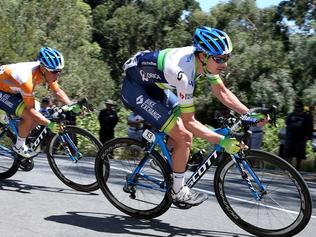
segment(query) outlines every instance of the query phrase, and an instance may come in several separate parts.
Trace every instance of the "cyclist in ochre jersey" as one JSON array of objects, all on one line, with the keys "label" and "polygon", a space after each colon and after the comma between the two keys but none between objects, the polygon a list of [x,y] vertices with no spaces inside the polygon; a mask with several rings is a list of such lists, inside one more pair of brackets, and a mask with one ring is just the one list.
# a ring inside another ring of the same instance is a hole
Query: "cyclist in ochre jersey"
[{"label": "cyclist in ochre jersey", "polygon": [[[193,46],[178,48],[172,48],[153,52],[147,51],[139,52],[131,58],[125,62],[123,66],[126,76],[123,82],[121,95],[123,103],[132,110],[141,116],[153,126],[167,133],[172,140],[174,148],[172,153],[173,183],[171,194],[174,201],[191,205],[198,205],[207,199],[207,195],[203,193],[191,190],[185,185],[184,176],[192,142],[192,137],[195,136],[203,138],[209,142],[220,144],[228,153],[237,153],[240,149],[240,143],[234,138],[225,137],[212,131],[195,119],[195,109],[193,101],[193,95],[195,84],[198,79],[205,79],[209,81],[213,93],[223,104],[241,115],[246,115],[249,109],[243,104],[239,100],[224,84],[219,75],[226,68],[232,49],[232,44],[228,35],[224,32],[220,30],[203,26],[195,30]],[[249,117],[254,116],[254,119],[263,120],[262,124],[267,123],[265,117],[259,113],[255,115],[247,115]],[[175,89],[176,95],[170,90]]]},{"label": "cyclist in ochre jersey", "polygon": [[[59,129],[59,124],[51,121],[44,117],[36,108],[37,101],[35,100],[34,91],[36,86],[41,83],[47,83],[49,87],[53,92],[59,101],[63,102],[65,104],[70,104],[71,101],[64,91],[58,85],[57,80],[64,65],[64,60],[62,54],[53,48],[45,47],[39,50],[37,61],[33,62],[25,62],[0,66],[0,108],[13,115],[21,117],[18,129],[18,135],[16,143],[12,148],[16,153],[26,158],[34,157],[37,153],[31,150],[25,145],[25,141],[32,129],[38,124],[47,125],[52,132],[57,133]],[[80,108],[77,106],[70,106],[69,109],[79,113]]]}]

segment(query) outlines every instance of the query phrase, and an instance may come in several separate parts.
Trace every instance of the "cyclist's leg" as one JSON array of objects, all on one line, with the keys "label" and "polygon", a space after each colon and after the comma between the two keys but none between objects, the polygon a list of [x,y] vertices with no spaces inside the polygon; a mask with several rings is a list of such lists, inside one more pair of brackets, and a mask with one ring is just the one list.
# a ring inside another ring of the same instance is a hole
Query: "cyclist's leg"
[{"label": "cyclist's leg", "polygon": [[25,144],[25,140],[32,128],[33,124],[34,123],[32,119],[26,119],[25,113],[25,105],[23,101],[22,96],[19,94],[12,94],[4,92],[1,92],[2,94],[0,105],[0,108],[4,110],[8,113],[22,118],[19,124],[19,133],[17,139],[16,144],[12,146],[13,151],[22,156],[27,158],[32,157],[36,155],[36,153],[29,151],[28,147]]},{"label": "cyclist's leg", "polygon": [[[140,115],[155,128],[163,131],[171,137],[174,142],[174,148],[172,157],[173,161],[174,181],[173,187],[177,192],[172,191],[173,197],[176,202],[179,202],[192,205],[197,205],[208,199],[205,194],[194,192],[184,185],[184,173],[191,146],[192,139],[192,135],[184,126],[180,118],[178,118],[177,96],[169,90],[162,90],[153,86],[149,87],[134,82],[134,78],[141,74],[136,71],[133,75],[133,79],[129,79],[129,75],[127,73],[127,78],[124,80],[122,90],[122,102],[129,107],[135,112]],[[132,89],[134,93],[129,93]]]},{"label": "cyclist's leg", "polygon": [[23,137],[27,137],[29,135],[30,131],[36,127],[38,123],[37,123],[32,119],[34,111],[27,108],[24,108],[24,109],[20,117],[21,117],[21,121],[19,124],[19,136]]},{"label": "cyclist's leg", "polygon": [[173,142],[173,147],[174,147],[172,155],[173,165],[173,187],[171,193],[172,197],[174,201],[182,204],[197,205],[201,204],[203,202],[207,199],[207,195],[203,193],[194,191],[189,189],[185,184],[185,172],[188,159],[190,152],[192,141],[192,134],[184,126],[181,118],[177,118],[177,121],[173,127],[168,134],[172,138]]}]

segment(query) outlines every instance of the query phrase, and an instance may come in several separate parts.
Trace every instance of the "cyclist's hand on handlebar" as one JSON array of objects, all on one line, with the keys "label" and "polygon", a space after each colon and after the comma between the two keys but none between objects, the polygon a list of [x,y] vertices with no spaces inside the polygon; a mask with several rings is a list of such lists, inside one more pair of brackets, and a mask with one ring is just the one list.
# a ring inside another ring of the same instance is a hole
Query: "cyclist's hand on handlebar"
[{"label": "cyclist's hand on handlebar", "polygon": [[232,138],[226,137],[222,139],[219,145],[224,148],[226,152],[230,154],[234,154],[238,152],[241,148],[240,143],[236,138]]},{"label": "cyclist's hand on handlebar", "polygon": [[262,119],[259,123],[258,121],[257,126],[261,127],[268,123],[270,120],[270,118],[269,114],[265,116],[264,119]]},{"label": "cyclist's hand on handlebar", "polygon": [[61,127],[59,126],[61,125],[55,122],[50,121],[47,126],[51,131],[53,133],[58,134],[60,130]]},{"label": "cyclist's hand on handlebar", "polygon": [[69,106],[69,111],[71,111],[76,114],[78,114],[82,112],[82,111],[81,107],[77,104],[76,104]]},{"label": "cyclist's hand on handlebar", "polygon": [[265,115],[260,113],[252,112],[251,113],[247,113],[244,115],[242,115],[241,119],[245,122],[247,122],[255,124],[260,127],[265,125],[270,120],[269,115]]},{"label": "cyclist's hand on handlebar", "polygon": [[82,111],[81,107],[77,104],[72,104],[74,105],[65,105],[62,107],[63,111],[67,111],[66,112],[70,111],[76,114],[79,114],[81,111],[82,113]]}]

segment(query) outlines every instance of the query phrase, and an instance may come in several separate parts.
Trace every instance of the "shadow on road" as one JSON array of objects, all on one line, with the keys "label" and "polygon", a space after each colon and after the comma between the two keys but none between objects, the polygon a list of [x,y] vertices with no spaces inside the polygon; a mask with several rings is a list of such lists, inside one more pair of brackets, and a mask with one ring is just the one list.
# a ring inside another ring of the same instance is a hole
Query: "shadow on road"
[{"label": "shadow on road", "polygon": [[53,187],[42,186],[25,184],[20,180],[0,180],[0,190],[3,191],[11,191],[30,194],[31,192],[36,190],[37,191],[50,192],[66,194],[79,195],[97,195],[99,194],[93,193],[86,193],[77,191],[72,189],[68,189]]},{"label": "shadow on road", "polygon": [[[107,214],[105,213],[81,212],[67,212],[67,215],[56,215],[45,218],[45,220],[65,224],[71,225],[95,231],[111,234],[124,234],[124,236],[130,235],[159,237],[160,236],[166,236],[170,237],[175,236],[188,236],[192,235],[196,236],[219,237],[248,237],[253,236],[243,234],[227,232],[208,230],[193,229],[189,227],[187,228],[173,226],[158,219],[146,220],[140,220],[128,216]],[[147,233],[143,233],[145,229]]]}]

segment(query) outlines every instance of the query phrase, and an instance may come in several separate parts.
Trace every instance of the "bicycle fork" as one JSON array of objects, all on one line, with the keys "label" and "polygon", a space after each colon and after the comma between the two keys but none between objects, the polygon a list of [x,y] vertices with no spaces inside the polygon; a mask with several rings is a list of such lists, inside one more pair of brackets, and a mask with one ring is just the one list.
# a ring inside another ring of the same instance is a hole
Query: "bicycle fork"
[{"label": "bicycle fork", "polygon": [[[76,163],[82,158],[82,154],[81,154],[72,140],[69,136],[68,134],[62,134],[58,136],[64,149],[66,153],[73,162]],[[70,149],[70,148],[74,151],[75,155],[75,157],[72,153]]]},{"label": "bicycle fork", "polygon": [[[231,157],[234,162],[237,169],[240,173],[243,180],[245,180],[252,194],[256,201],[260,201],[265,194],[267,194],[267,192],[265,186],[263,185],[258,177],[250,166],[246,159],[244,159],[237,154],[233,154],[235,155],[231,155]],[[257,185],[259,189],[259,192],[255,190],[255,189],[251,181],[250,181],[248,173],[249,173]]]}]

